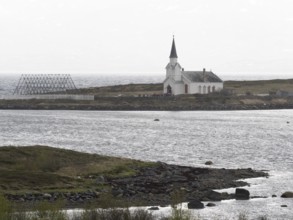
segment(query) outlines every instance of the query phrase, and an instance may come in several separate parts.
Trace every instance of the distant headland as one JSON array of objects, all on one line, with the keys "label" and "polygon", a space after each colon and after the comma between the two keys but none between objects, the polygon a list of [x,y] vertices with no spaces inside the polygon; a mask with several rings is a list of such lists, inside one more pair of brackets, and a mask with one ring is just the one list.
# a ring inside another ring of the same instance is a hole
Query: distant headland
[{"label": "distant headland", "polygon": [[162,92],[163,83],[151,84],[134,84],[98,87],[78,89],[75,93],[79,95],[90,95],[94,96],[94,100],[67,100],[63,99],[55,100],[36,99],[22,100],[10,100],[0,99],[0,109],[13,109],[58,110],[169,110],[179,111],[186,110],[246,110],[269,109],[293,109],[293,79],[276,80],[240,81],[224,81],[224,90],[208,94],[167,95]]}]

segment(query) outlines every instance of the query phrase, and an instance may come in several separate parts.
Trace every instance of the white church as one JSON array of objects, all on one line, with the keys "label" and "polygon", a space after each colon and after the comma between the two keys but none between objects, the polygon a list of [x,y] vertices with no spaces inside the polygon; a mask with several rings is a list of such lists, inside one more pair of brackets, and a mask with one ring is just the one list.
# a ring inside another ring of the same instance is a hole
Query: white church
[{"label": "white church", "polygon": [[185,71],[177,61],[178,56],[177,55],[174,37],[173,38],[171,52],[169,57],[170,61],[166,67],[166,78],[163,83],[164,85],[164,94],[174,95],[187,94],[206,94],[221,91],[223,88],[223,81],[216,75],[212,72],[204,69],[201,71]]}]

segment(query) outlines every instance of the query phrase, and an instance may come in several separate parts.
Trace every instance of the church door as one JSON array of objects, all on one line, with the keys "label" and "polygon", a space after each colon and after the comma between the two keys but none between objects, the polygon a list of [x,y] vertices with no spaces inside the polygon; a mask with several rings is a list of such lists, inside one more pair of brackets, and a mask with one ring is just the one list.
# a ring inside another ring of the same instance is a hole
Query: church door
[{"label": "church door", "polygon": [[188,94],[188,86],[189,85],[185,84],[185,94]]},{"label": "church door", "polygon": [[168,85],[167,88],[167,94],[172,94],[172,89],[170,85]]}]

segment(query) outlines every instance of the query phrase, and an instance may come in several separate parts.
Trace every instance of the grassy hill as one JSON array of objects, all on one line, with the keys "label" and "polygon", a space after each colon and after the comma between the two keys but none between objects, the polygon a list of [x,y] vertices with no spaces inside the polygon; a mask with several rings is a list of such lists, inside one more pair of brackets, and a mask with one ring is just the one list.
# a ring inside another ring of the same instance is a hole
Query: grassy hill
[{"label": "grassy hill", "polygon": [[248,92],[252,94],[268,94],[271,92],[275,92],[279,90],[292,91],[293,91],[293,79],[278,79],[274,80],[265,80],[245,81],[225,81],[224,84],[224,88],[226,89],[230,89],[234,90],[236,94],[244,94]]},{"label": "grassy hill", "polygon": [[134,160],[103,156],[78,152],[70,150],[40,146],[31,146],[29,147],[0,147],[0,193],[35,191],[44,191],[48,192],[53,191],[84,191],[90,189],[95,189],[97,186],[94,180],[100,175],[107,177],[121,177],[134,175],[136,173],[136,169],[143,166],[150,166],[154,163],[144,162]]}]

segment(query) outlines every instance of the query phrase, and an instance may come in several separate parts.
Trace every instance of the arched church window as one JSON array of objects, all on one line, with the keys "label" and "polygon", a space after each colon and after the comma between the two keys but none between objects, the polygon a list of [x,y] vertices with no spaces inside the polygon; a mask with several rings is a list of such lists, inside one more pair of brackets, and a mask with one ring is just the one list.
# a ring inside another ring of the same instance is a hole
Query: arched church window
[{"label": "arched church window", "polygon": [[206,86],[203,86],[203,94],[206,94]]},{"label": "arched church window", "polygon": [[189,85],[185,84],[185,94],[188,94],[188,86]]},{"label": "arched church window", "polygon": [[215,86],[212,87],[212,92],[215,92]]},{"label": "arched church window", "polygon": [[211,88],[212,87],[208,86],[208,93],[211,93]]}]

